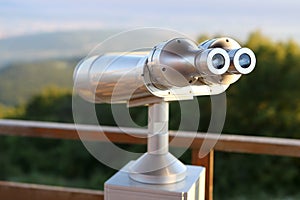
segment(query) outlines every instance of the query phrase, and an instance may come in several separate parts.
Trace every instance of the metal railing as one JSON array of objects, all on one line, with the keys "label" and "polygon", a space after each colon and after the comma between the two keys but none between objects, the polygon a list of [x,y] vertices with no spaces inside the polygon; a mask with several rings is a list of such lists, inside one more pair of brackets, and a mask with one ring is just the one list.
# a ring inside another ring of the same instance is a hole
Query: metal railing
[{"label": "metal railing", "polygon": [[[192,154],[192,164],[206,167],[206,191],[205,200],[213,200],[213,181],[214,159],[214,151],[245,153],[285,156],[296,157],[300,157],[300,139],[294,139],[276,138],[252,136],[232,135],[223,134],[219,136],[212,134],[208,134],[198,133],[190,146]],[[62,139],[79,140],[77,129],[83,134],[86,140],[101,141],[106,141],[106,138],[115,143],[134,144],[146,144],[147,129],[126,128],[110,127],[102,127],[102,134],[96,126],[92,125],[77,125],[64,123],[42,122],[14,120],[0,120],[0,135],[47,138],[58,139]],[[5,182],[0,182],[0,199],[20,199],[27,200],[44,199],[69,200],[86,199],[84,200],[104,199],[104,193],[100,191],[81,189],[75,189],[62,187],[44,186],[40,185]],[[170,146],[179,147],[183,147],[186,141],[190,141],[191,133],[182,131],[176,132],[170,131],[169,138],[171,140],[176,137]],[[214,148],[208,155],[203,158],[198,158],[198,153],[204,139],[213,141],[218,140]],[[124,134],[124,131],[131,134]]]}]

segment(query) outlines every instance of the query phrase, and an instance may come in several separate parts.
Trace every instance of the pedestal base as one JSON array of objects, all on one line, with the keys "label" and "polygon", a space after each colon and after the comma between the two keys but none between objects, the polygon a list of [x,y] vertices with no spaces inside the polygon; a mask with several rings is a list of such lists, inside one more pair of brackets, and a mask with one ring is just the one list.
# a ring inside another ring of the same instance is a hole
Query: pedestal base
[{"label": "pedestal base", "polygon": [[127,165],[108,180],[105,184],[105,200],[130,200],[134,199],[147,200],[155,200],[159,199],[168,200],[204,200],[205,190],[205,168],[197,166],[187,166],[186,176],[184,180],[176,183],[158,185],[160,184],[146,184],[135,181],[130,178],[128,172],[130,168],[134,163],[134,161],[130,161]]},{"label": "pedestal base", "polygon": [[186,166],[170,153],[169,152],[165,154],[152,154],[146,153],[137,160],[129,167],[129,176],[134,180],[142,183],[151,184],[168,184],[177,182],[181,181],[185,178],[187,169]]}]

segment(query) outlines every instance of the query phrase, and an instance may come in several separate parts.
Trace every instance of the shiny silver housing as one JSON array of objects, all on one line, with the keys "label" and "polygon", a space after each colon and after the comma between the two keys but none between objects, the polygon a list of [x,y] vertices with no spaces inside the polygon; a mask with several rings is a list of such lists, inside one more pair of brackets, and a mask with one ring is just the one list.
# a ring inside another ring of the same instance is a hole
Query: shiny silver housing
[{"label": "shiny silver housing", "polygon": [[134,106],[148,104],[163,101],[167,101],[187,99],[192,99],[194,96],[218,94],[225,91],[229,86],[240,78],[241,74],[248,74],[254,69],[256,61],[254,53],[249,48],[242,48],[235,40],[228,38],[220,38],[209,40],[197,46],[195,42],[185,38],[175,38],[168,41],[161,43],[156,46],[149,52],[116,52],[90,57],[82,61],[78,64],[74,73],[75,90],[85,99],[96,103],[128,103],[129,106]]}]

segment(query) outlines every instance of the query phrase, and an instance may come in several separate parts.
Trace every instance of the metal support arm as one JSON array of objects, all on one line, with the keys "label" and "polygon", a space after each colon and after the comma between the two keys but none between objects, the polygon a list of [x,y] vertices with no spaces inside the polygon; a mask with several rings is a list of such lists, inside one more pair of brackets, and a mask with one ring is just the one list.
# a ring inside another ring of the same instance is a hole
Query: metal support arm
[{"label": "metal support arm", "polygon": [[130,176],[133,180],[144,183],[157,184],[166,184],[178,182],[184,179],[186,175],[186,166],[181,163],[176,157],[169,153],[168,132],[169,105],[167,102],[166,102],[159,102],[161,103],[150,104],[148,110],[148,152],[146,153],[137,160],[135,162],[131,167],[130,172]]}]

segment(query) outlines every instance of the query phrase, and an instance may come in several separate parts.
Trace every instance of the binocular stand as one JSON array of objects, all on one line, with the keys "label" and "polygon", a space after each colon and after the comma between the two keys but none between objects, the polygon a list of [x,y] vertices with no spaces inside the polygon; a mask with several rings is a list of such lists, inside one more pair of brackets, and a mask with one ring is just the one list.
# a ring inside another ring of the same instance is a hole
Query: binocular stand
[{"label": "binocular stand", "polygon": [[105,183],[105,200],[130,200],[134,199],[147,200],[155,200],[159,199],[168,200],[204,200],[205,186],[205,168],[197,166],[187,166],[183,164],[175,157],[169,153],[169,139],[168,130],[169,106],[167,102],[162,102],[149,105],[148,112],[148,152],[135,161],[131,161]]}]

